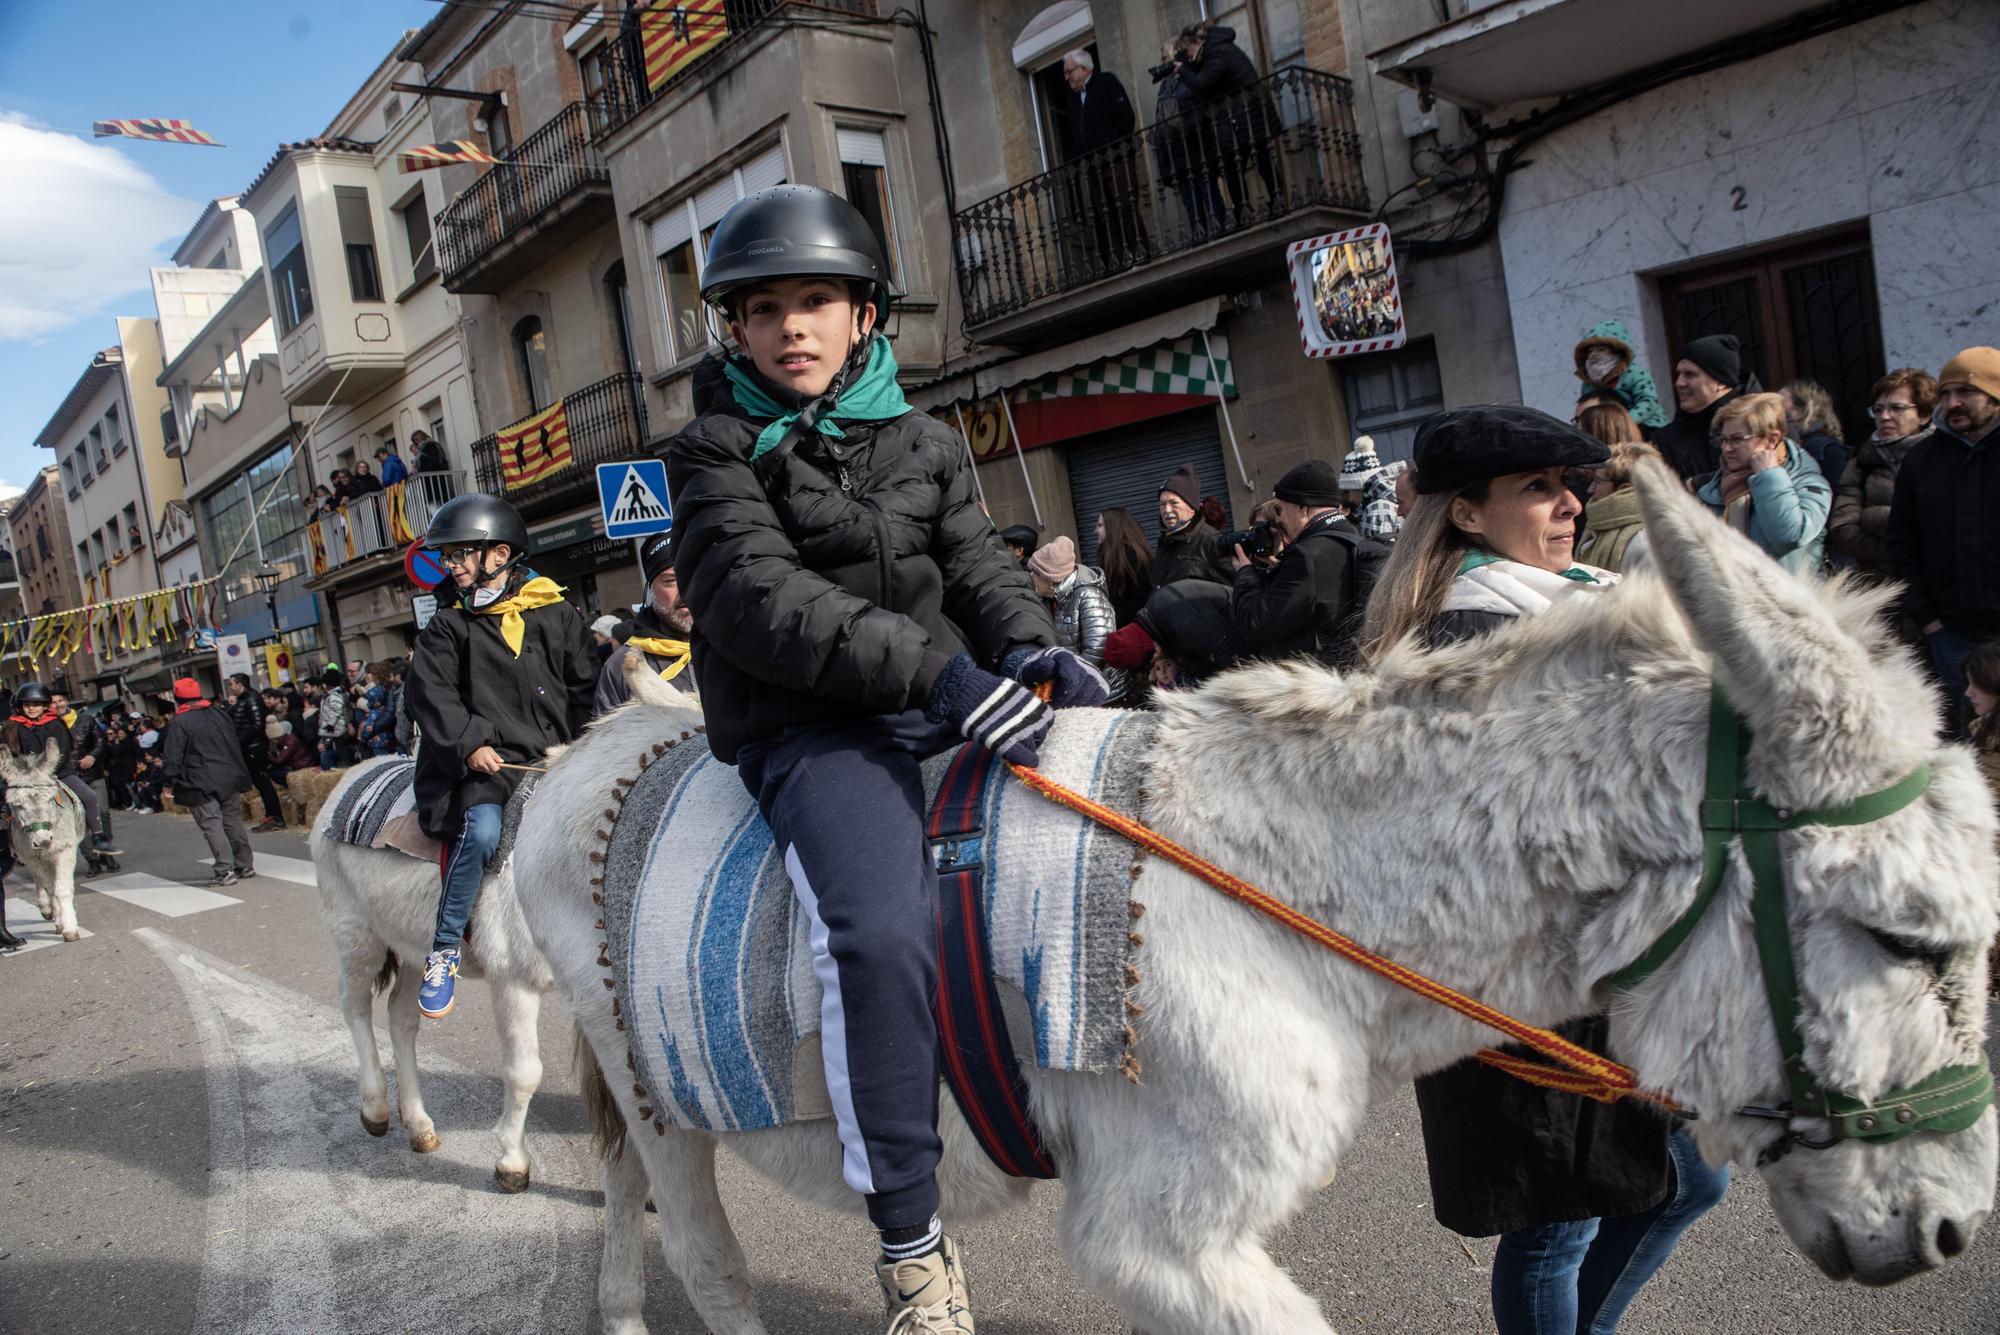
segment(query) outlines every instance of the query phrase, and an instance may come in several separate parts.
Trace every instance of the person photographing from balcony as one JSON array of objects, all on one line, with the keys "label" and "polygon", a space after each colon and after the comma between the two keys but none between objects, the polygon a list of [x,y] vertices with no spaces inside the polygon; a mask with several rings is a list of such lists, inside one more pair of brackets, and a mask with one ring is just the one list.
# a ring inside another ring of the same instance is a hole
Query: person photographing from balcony
[{"label": "person photographing from balcony", "polygon": [[[675,526],[674,563],[692,617],[692,662],[716,758],[735,765],[768,821],[812,930],[815,972],[822,986],[821,1042],[847,1184],[864,1196],[882,1245],[876,1271],[893,1335],[969,1335],[975,1328],[957,1252],[938,1219],[935,873],[925,849],[920,761],[968,738],[1007,760],[1033,765],[1054,706],[1105,703],[1103,677],[1055,642],[1051,616],[981,510],[961,441],[902,397],[890,343],[875,333],[891,301],[877,236],[849,203],[814,187],[781,186],[751,194],[721,219],[710,245],[702,296],[725,320],[736,351],[696,372],[696,418],[666,449]],[[1053,689],[1047,704],[1031,688],[1045,680]]]},{"label": "person photographing from balcony", "polygon": [[470,492],[438,507],[425,534],[425,545],[439,552],[450,582],[438,592],[458,597],[458,605],[442,608],[419,637],[405,681],[406,706],[421,735],[413,781],[418,814],[424,832],[449,844],[432,948],[426,958],[418,1005],[425,1017],[441,1018],[453,1009],[462,943],[487,865],[499,845],[504,807],[525,774],[552,746],[572,740],[589,720],[596,661],[581,612],[564,600],[561,586],[525,567],[528,533],[518,510],[497,497]]}]

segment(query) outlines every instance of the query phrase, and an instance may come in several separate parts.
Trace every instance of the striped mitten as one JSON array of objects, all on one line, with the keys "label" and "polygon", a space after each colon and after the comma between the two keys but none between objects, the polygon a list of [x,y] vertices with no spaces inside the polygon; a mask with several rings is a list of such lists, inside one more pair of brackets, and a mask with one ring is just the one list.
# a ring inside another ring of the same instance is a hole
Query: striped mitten
[{"label": "striped mitten", "polygon": [[1038,764],[1038,745],[1054,721],[1050,708],[1025,687],[979,668],[969,655],[961,653],[952,658],[936,679],[926,715],[933,721],[953,723],[963,736],[1005,760],[1031,768]]}]

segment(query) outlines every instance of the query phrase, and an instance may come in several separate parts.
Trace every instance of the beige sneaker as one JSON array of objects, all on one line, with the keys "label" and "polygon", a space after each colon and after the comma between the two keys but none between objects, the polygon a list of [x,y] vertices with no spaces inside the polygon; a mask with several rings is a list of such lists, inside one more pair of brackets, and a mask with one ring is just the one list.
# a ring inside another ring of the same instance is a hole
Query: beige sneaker
[{"label": "beige sneaker", "polygon": [[886,1335],[975,1335],[969,1293],[954,1242],[946,1236],[940,1251],[918,1259],[876,1265],[877,1277],[883,1291],[889,1323]]}]

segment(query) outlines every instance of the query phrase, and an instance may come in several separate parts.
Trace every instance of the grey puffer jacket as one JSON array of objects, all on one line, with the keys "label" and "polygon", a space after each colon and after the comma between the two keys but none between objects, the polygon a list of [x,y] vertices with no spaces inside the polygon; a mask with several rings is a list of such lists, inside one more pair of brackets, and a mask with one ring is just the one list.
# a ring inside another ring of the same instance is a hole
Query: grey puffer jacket
[{"label": "grey puffer jacket", "polygon": [[1893,574],[1888,529],[1897,473],[1909,452],[1932,435],[1934,428],[1928,424],[1918,431],[1892,441],[1864,440],[1851,458],[1839,480],[1828,526],[1829,547],[1834,554],[1852,559],[1861,571],[1886,578]]},{"label": "grey puffer jacket", "polygon": [[1104,673],[1113,701],[1125,695],[1129,682],[1124,671],[1103,667],[1104,641],[1115,627],[1116,618],[1102,573],[1094,567],[1079,566],[1070,576],[1056,585],[1051,607],[1054,619],[1057,645],[1069,649]]}]

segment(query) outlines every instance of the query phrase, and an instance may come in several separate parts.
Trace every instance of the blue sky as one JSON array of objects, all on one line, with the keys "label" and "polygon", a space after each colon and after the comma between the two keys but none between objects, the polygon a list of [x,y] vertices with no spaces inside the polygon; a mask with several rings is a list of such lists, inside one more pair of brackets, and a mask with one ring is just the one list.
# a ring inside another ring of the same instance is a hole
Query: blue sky
[{"label": "blue sky", "polygon": [[[439,10],[434,0],[342,0],[336,5],[277,0],[223,6],[113,0],[0,0],[0,482],[17,489],[54,456],[33,441],[94,352],[115,342],[114,316],[154,314],[146,268],[163,263],[208,199],[241,192],[281,143],[316,136],[409,28],[420,26]],[[145,116],[185,117],[227,147],[215,148],[89,138],[92,120]]]}]

